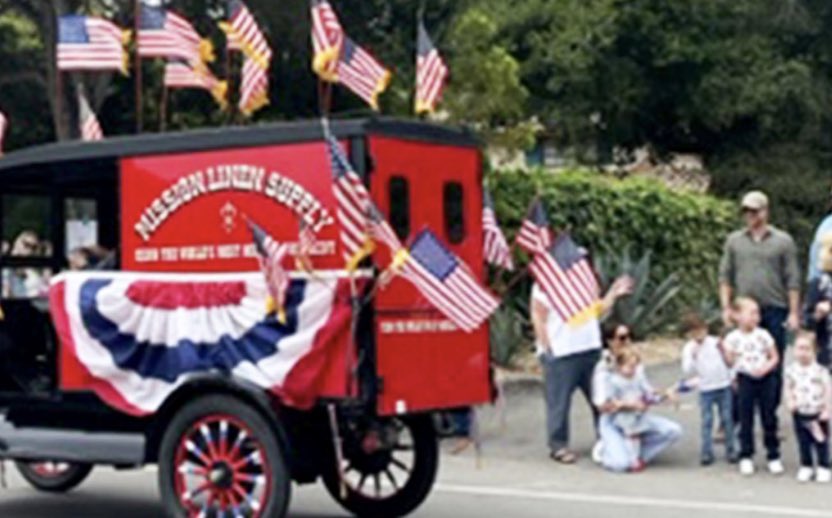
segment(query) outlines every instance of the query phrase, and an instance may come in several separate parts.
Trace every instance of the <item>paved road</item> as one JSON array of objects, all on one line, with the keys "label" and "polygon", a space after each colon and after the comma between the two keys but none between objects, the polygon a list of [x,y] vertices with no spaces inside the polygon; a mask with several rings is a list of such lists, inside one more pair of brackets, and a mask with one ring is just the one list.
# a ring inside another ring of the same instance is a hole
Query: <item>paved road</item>
[{"label": "paved road", "polygon": [[[457,457],[444,455],[438,484],[430,500],[414,516],[428,518],[472,518],[485,516],[590,518],[601,517],[676,518],[705,515],[709,518],[782,517],[832,518],[832,486],[800,485],[793,480],[795,442],[789,437],[784,447],[790,475],[778,479],[762,473],[750,480],[741,478],[727,463],[703,469],[698,466],[696,430],[697,410],[692,401],[685,402],[679,409],[666,409],[667,415],[680,419],[689,435],[654,467],[639,475],[616,475],[605,473],[585,459],[573,467],[557,466],[544,458],[541,405],[536,387],[517,388],[509,394],[504,429],[492,409],[485,411],[481,418],[484,440],[483,464],[478,467],[471,451]],[[31,491],[13,474],[9,477],[10,489],[0,490],[0,518],[146,518],[160,516],[154,470],[116,473],[102,468],[76,492],[64,497],[47,497]],[[319,486],[306,486],[295,490],[290,516],[302,518],[332,518],[346,516]],[[576,449],[587,451],[592,443],[588,414],[577,399],[574,423]],[[674,369],[666,367],[653,370],[655,380],[668,382],[674,377]]]}]

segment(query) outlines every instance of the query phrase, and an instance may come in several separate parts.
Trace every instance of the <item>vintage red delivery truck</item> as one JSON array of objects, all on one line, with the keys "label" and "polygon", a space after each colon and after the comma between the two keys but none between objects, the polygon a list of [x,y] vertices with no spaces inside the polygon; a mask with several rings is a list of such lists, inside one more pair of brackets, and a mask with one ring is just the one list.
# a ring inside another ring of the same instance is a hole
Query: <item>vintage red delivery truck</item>
[{"label": "vintage red delivery truck", "polygon": [[[437,470],[438,448],[430,412],[486,402],[490,396],[488,329],[464,333],[430,307],[414,288],[398,278],[382,289],[375,289],[378,267],[390,261],[380,249],[354,272],[344,271],[330,162],[320,122],[303,122],[248,128],[230,128],[114,139],[96,143],[63,143],[17,152],[0,159],[0,225],[3,237],[0,341],[0,457],[13,460],[25,478],[40,491],[66,491],[81,483],[96,464],[129,469],[157,463],[164,510],[171,516],[283,517],[288,511],[291,484],[323,480],[331,495],[358,516],[400,516],[413,510],[428,496]],[[422,123],[372,119],[333,122],[330,127],[401,241],[428,226],[482,278],[481,157],[476,141],[467,133]],[[314,228],[317,238],[308,253],[312,266],[292,271],[283,320],[265,310],[267,292],[248,225],[252,220],[280,242],[297,242],[299,221]]]}]

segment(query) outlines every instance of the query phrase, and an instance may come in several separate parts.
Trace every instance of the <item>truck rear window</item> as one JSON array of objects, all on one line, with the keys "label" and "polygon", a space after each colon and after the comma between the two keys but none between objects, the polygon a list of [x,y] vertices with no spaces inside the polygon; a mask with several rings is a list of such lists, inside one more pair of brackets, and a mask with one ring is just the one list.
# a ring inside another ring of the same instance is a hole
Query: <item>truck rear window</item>
[{"label": "truck rear window", "polygon": [[444,216],[446,238],[452,243],[455,244],[461,243],[465,237],[465,223],[464,216],[463,187],[461,183],[455,182],[448,182],[444,184],[443,194]]},{"label": "truck rear window", "polygon": [[390,212],[390,222],[395,232],[400,240],[406,240],[410,233],[410,203],[409,184],[406,178],[399,176],[394,176],[390,178],[388,186],[388,192]]}]

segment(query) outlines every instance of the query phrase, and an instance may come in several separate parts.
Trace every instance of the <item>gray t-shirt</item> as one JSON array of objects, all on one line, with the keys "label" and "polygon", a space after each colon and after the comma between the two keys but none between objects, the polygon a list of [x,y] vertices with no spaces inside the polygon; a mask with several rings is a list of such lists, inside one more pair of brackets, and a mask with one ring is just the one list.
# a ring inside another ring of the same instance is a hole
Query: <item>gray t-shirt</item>
[{"label": "gray t-shirt", "polygon": [[719,271],[720,281],[727,283],[734,288],[736,296],[750,297],[763,306],[788,307],[788,291],[800,289],[800,280],[795,243],[789,234],[770,225],[762,240],[756,242],[747,229],[732,232],[726,240]]}]

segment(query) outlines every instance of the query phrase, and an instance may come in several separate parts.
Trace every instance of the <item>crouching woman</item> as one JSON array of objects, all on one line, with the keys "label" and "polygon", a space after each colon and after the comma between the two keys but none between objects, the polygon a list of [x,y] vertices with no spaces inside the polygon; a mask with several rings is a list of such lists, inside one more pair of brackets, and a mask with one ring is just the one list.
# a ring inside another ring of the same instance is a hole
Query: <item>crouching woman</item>
[{"label": "crouching woman", "polygon": [[[642,470],[662,452],[676,442],[682,435],[682,429],[679,424],[667,418],[655,415],[649,412],[650,403],[659,399],[649,384],[642,364],[630,366],[633,372],[629,375],[643,387],[648,387],[653,394],[647,398],[635,401],[628,398],[621,398],[622,393],[615,384],[621,373],[617,367],[626,363],[617,362],[619,355],[632,356],[626,353],[630,347],[623,347],[616,351],[607,349],[597,366],[593,378],[593,402],[599,412],[598,433],[600,440],[594,451],[594,457],[605,469],[615,472],[637,472]],[[619,421],[622,414],[638,415],[639,426],[635,429],[628,430],[621,427]],[[626,326],[618,326],[617,332],[623,332]]]}]

